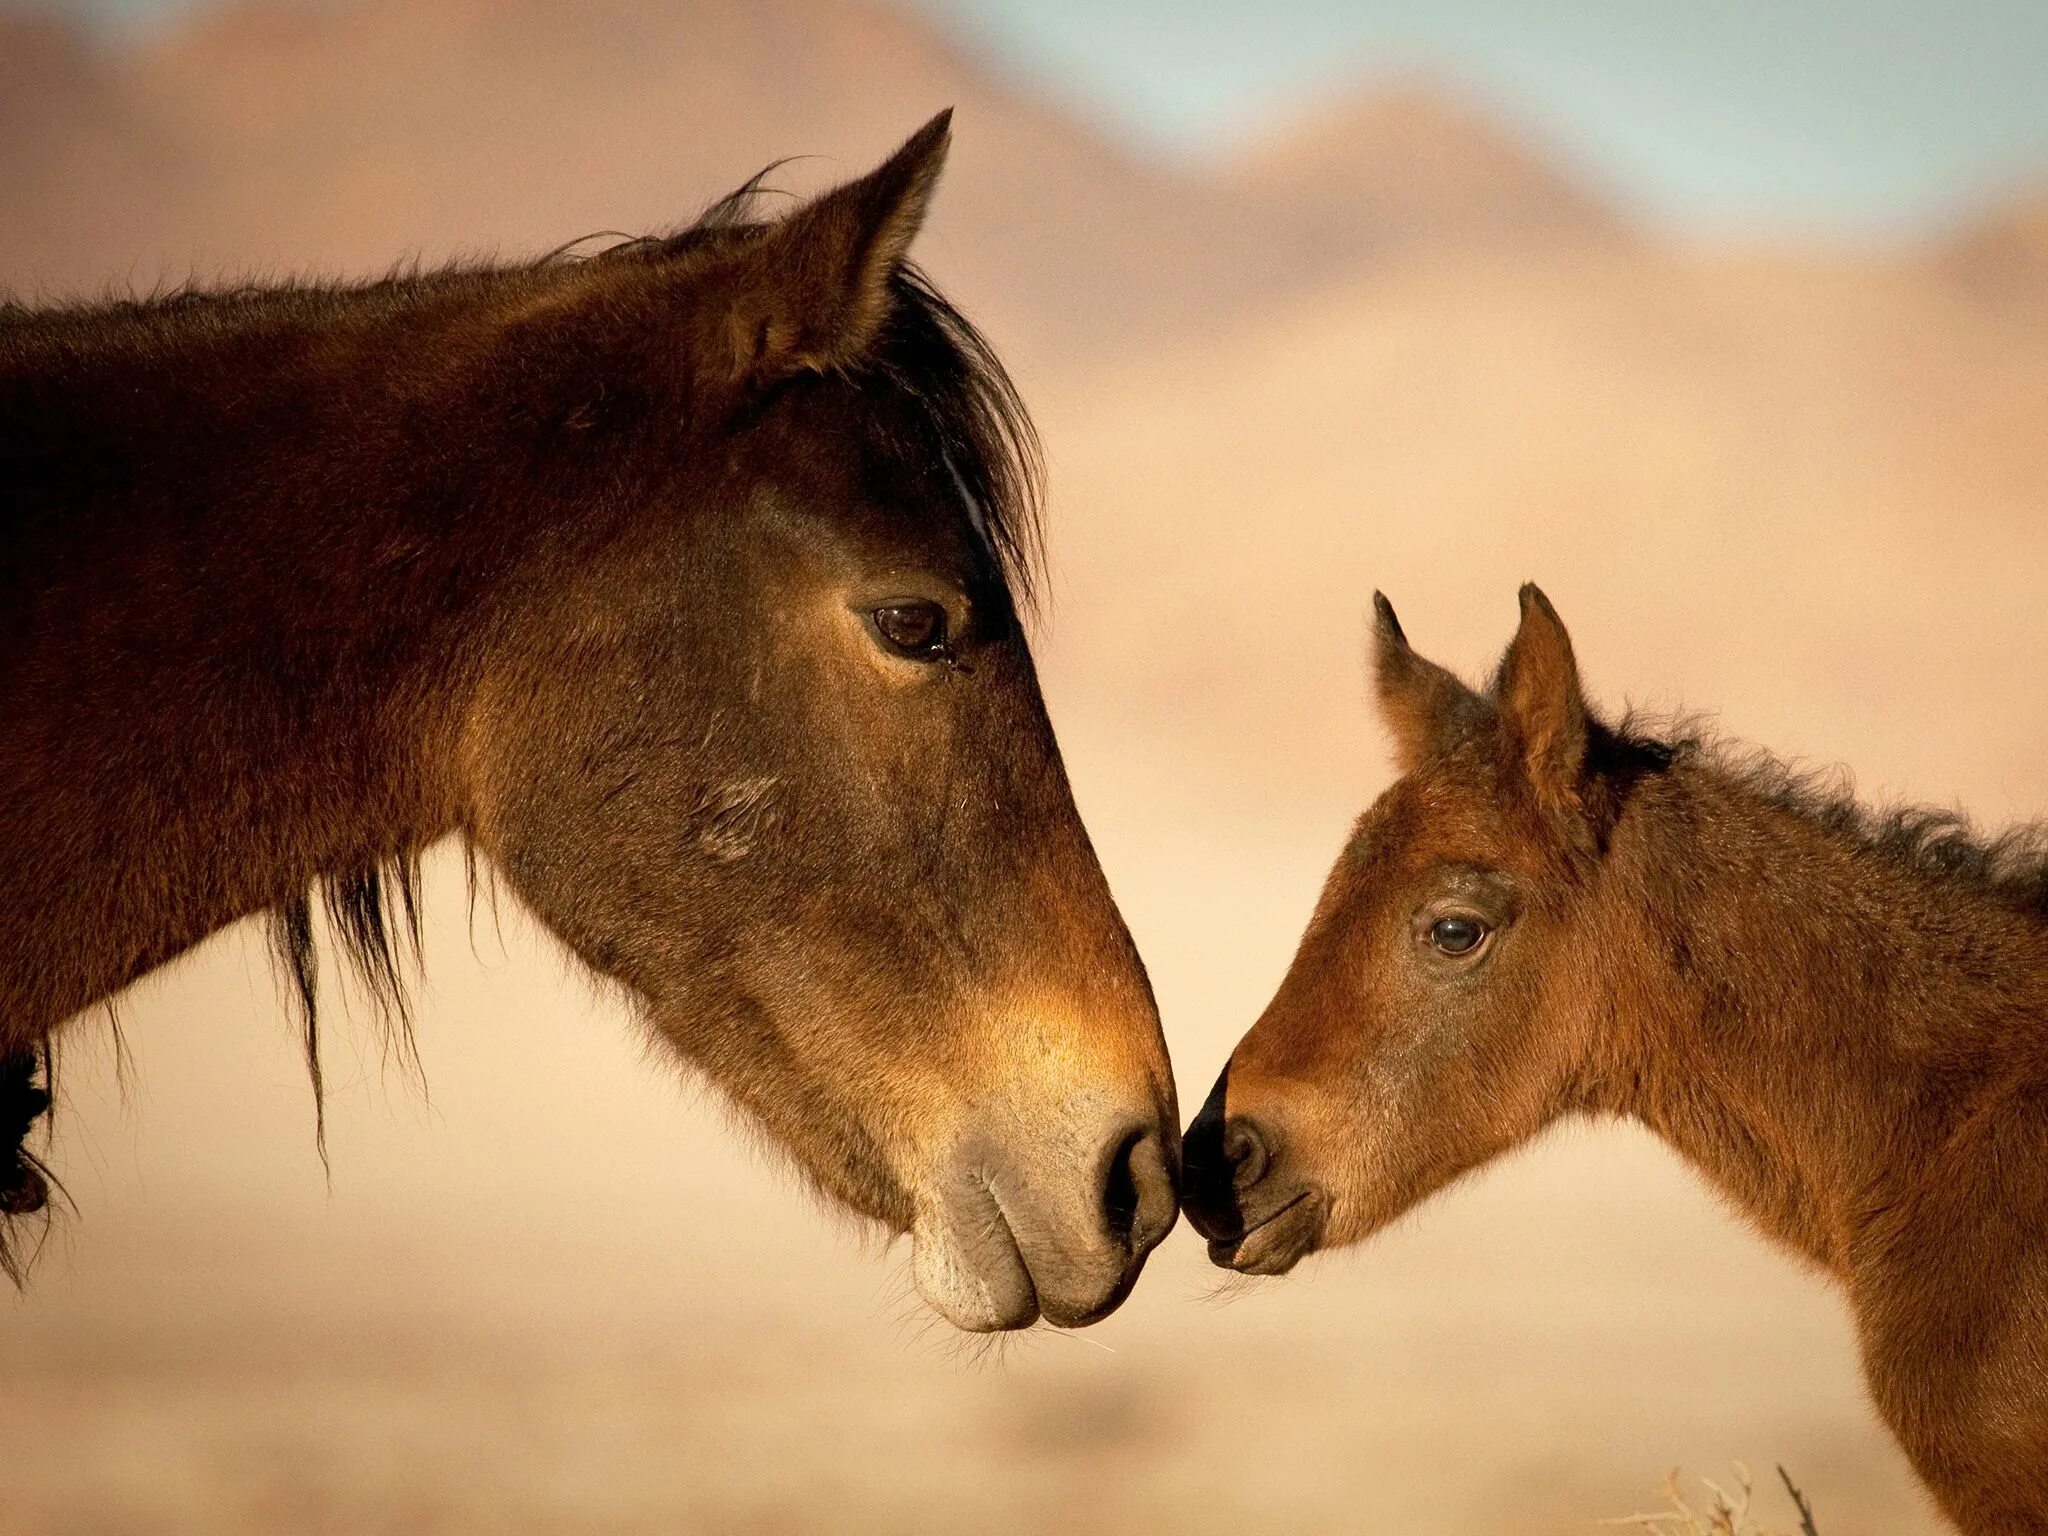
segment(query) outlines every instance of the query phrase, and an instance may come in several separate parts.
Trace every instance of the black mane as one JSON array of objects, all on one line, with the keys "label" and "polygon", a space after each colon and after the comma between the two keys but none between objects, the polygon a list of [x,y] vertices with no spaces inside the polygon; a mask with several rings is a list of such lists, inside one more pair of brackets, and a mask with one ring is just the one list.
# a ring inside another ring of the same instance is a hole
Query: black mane
[{"label": "black mane", "polygon": [[[897,267],[890,284],[893,306],[889,323],[859,373],[914,400],[933,436],[929,447],[944,455],[970,498],[1005,583],[1015,597],[1029,601],[1036,588],[1042,551],[1043,459],[1035,426],[1010,376],[979,329],[956,308],[918,266],[906,260]],[[705,254],[757,239],[771,226],[757,217],[763,200],[775,194],[763,182],[777,167],[770,166],[713,204],[689,226],[671,234],[624,238],[585,254],[583,248],[606,236],[584,237],[541,257],[529,271],[580,261],[658,263]]]},{"label": "black mane", "polygon": [[[433,269],[407,263],[371,280],[183,285],[150,294],[50,306],[28,306],[0,295],[0,366],[33,371],[58,356],[80,358],[124,338],[171,340],[182,333],[217,332],[284,313],[310,326],[368,312],[399,313],[500,294],[509,283],[538,280],[585,262],[658,265],[714,257],[758,238],[771,226],[755,216],[769,191],[761,185],[766,170],[710,206],[697,220],[677,232],[636,237],[586,236],[522,264],[455,262]],[[1011,378],[986,339],[915,264],[903,262],[891,278],[893,310],[885,331],[857,375],[910,397],[973,502],[1001,575],[1014,596],[1028,601],[1036,586],[1041,552],[1042,455],[1035,427]]]}]

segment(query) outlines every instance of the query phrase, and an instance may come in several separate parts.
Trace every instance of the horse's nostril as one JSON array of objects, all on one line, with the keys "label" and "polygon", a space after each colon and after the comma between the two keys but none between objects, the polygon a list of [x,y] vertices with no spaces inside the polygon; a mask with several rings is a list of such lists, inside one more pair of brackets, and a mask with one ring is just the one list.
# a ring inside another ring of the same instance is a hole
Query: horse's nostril
[{"label": "horse's nostril", "polygon": [[1130,1230],[1136,1219],[1139,1201],[1135,1180],[1130,1165],[1130,1154],[1144,1133],[1138,1130],[1127,1136],[1114,1152],[1110,1160],[1104,1194],[1104,1208],[1110,1232],[1119,1242],[1127,1242]]},{"label": "horse's nostril", "polygon": [[1140,1126],[1123,1135],[1109,1158],[1103,1193],[1103,1209],[1111,1239],[1135,1255],[1150,1251],[1171,1227],[1177,1207],[1172,1175],[1167,1164],[1159,1131],[1155,1127]]}]

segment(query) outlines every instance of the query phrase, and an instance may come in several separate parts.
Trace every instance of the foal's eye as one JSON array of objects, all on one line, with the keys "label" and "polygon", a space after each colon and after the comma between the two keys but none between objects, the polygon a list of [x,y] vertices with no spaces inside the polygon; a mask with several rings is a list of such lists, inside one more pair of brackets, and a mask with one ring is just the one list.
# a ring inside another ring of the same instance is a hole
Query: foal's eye
[{"label": "foal's eye", "polygon": [[1437,920],[1429,930],[1429,940],[1432,946],[1441,953],[1453,956],[1469,954],[1481,944],[1489,931],[1487,925],[1477,918],[1462,916],[1449,916]]},{"label": "foal's eye", "polygon": [[947,616],[943,607],[936,602],[920,599],[903,599],[884,603],[871,610],[870,619],[877,634],[888,648],[907,658],[925,661],[943,660],[947,655]]}]

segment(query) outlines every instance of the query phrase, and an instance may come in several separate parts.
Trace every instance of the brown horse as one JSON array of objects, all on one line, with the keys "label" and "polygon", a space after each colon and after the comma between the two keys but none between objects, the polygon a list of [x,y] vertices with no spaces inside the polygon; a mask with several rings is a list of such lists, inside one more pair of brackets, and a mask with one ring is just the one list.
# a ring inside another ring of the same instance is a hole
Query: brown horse
[{"label": "brown horse", "polygon": [[[739,194],[682,234],[522,266],[0,315],[0,1058],[14,1054],[17,1110],[41,1107],[21,1063],[62,1025],[224,925],[267,911],[299,989],[317,1096],[312,889],[322,893],[334,942],[403,1017],[396,956],[416,929],[420,850],[456,835],[592,970],[623,985],[659,1038],[733,1097],[830,1195],[913,1239],[917,1283],[944,1316],[974,1331],[1093,1321],[1115,1307],[1175,1217],[1174,1097],[1151,992],[1073,806],[1018,617],[1034,539],[1036,443],[1009,381],[978,335],[905,260],[949,142],[942,115],[876,171],[764,224]],[[17,1167],[14,1205],[41,1193]]]},{"label": "brown horse", "polygon": [[2048,863],[2029,834],[1981,845],[1956,818],[1915,811],[1877,819],[1766,762],[1605,726],[1587,709],[1567,634],[1541,593],[1524,588],[1520,630],[1483,695],[1410,650],[1386,600],[1378,599],[1377,689],[1404,774],[1358,822],[1276,998],[1236,1049],[1185,1143],[1189,1212],[1219,1266],[1277,1274],[1314,1249],[1358,1241],[1445,1184],[1570,1114],[1631,1115],[1669,1141],[1761,1229],[1840,1280],[1850,1297],[1876,1404],[1951,1517],[1972,1533],[2048,1532]]}]

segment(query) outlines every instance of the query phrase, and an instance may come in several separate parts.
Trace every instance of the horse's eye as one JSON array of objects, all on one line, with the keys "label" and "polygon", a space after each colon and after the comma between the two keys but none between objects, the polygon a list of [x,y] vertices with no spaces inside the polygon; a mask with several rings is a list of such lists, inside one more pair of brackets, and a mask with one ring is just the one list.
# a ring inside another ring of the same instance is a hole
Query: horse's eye
[{"label": "horse's eye", "polygon": [[947,614],[938,603],[921,599],[904,599],[884,603],[871,610],[870,619],[877,634],[890,649],[907,658],[928,661],[944,659],[947,654]]},{"label": "horse's eye", "polygon": [[1478,919],[1464,916],[1452,916],[1438,919],[1429,930],[1430,944],[1441,953],[1453,956],[1465,955],[1475,950],[1488,934],[1487,925]]}]

